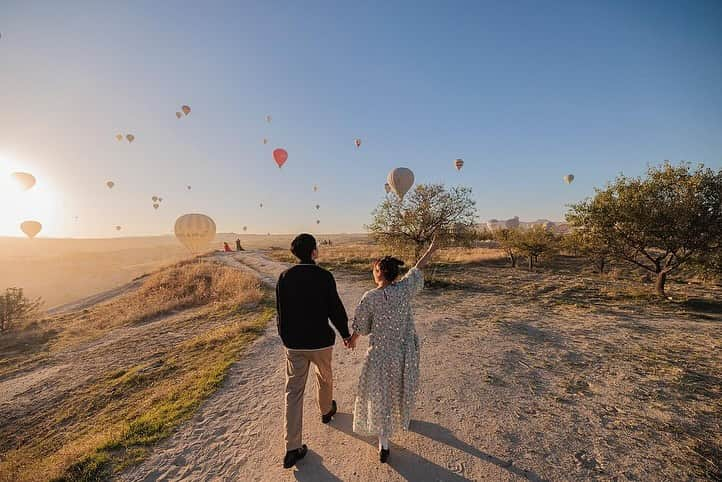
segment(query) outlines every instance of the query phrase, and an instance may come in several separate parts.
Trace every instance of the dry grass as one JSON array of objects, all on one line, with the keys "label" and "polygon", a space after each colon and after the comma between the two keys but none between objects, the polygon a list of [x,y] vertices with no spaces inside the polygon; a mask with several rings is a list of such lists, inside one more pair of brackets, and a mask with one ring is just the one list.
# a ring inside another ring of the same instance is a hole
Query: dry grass
[{"label": "dry grass", "polygon": [[[27,393],[29,404],[17,408],[6,421],[0,423],[0,480],[103,480],[146,455],[149,446],[170,434],[174,427],[191,416],[203,400],[221,385],[227,370],[247,344],[262,333],[274,310],[258,280],[244,273],[210,262],[180,264],[150,275],[139,289],[102,305],[81,312],[60,316],[29,327],[42,331],[43,356],[38,358],[36,349],[15,347],[14,365],[41,370],[60,364],[72,363],[52,385],[37,387],[37,393]],[[21,406],[25,396],[14,399]],[[14,367],[5,365],[8,374]]]}]

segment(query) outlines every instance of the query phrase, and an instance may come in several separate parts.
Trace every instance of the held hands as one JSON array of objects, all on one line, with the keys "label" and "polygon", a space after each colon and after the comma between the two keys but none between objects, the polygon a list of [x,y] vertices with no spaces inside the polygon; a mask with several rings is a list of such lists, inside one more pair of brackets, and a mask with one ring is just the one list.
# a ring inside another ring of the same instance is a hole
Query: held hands
[{"label": "held hands", "polygon": [[343,340],[344,344],[344,346],[348,349],[353,349],[356,347],[356,343],[359,336],[357,333],[353,333],[351,336]]},{"label": "held hands", "polygon": [[437,237],[438,236],[434,235],[429,246],[427,250],[424,254],[417,262],[416,267],[420,269],[424,267],[429,261],[431,257],[440,247],[437,241]]}]

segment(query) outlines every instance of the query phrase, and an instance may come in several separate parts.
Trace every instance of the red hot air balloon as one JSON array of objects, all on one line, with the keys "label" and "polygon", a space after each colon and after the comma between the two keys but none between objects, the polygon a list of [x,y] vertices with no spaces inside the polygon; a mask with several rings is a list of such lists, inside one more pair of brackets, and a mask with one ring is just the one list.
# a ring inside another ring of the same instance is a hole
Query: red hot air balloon
[{"label": "red hot air balloon", "polygon": [[455,166],[458,171],[460,171],[464,164],[464,161],[461,159],[456,159],[454,163]]},{"label": "red hot air balloon", "polygon": [[278,165],[279,169],[284,165],[287,160],[288,156],[288,154],[286,150],[281,148],[278,148],[273,151],[273,156],[276,163]]}]

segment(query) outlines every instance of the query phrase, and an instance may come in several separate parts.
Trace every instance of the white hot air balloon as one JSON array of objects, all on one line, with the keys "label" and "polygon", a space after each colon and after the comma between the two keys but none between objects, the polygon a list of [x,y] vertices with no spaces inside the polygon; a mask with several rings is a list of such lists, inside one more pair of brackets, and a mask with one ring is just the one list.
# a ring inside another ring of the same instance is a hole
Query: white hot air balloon
[{"label": "white hot air balloon", "polygon": [[25,221],[21,223],[20,228],[23,232],[28,238],[32,239],[41,231],[42,227],[41,223],[36,221],[28,220],[30,221]]},{"label": "white hot air balloon", "polygon": [[36,183],[36,178],[32,174],[24,172],[15,172],[11,174],[11,175],[14,180],[20,187],[24,191],[31,189]]},{"label": "white hot air balloon", "polygon": [[178,112],[175,112],[176,117],[177,119],[181,119],[182,115],[183,115],[182,113],[177,111]]},{"label": "white hot air balloon", "polygon": [[118,142],[119,140],[119,142],[123,140],[123,135],[119,133],[115,137]]},{"label": "white hot air balloon", "polygon": [[568,174],[564,176],[563,179],[566,184],[570,184],[572,183],[574,179],[574,175],[572,174]]},{"label": "white hot air balloon", "polygon": [[215,237],[216,231],[216,224],[209,216],[202,214],[192,213],[180,216],[175,223],[174,230],[177,238],[187,249],[193,253],[197,253],[208,247]]},{"label": "white hot air balloon", "polygon": [[401,200],[404,196],[413,185],[414,183],[414,173],[409,169],[401,166],[400,168],[396,168],[390,171],[387,177],[387,183]]}]

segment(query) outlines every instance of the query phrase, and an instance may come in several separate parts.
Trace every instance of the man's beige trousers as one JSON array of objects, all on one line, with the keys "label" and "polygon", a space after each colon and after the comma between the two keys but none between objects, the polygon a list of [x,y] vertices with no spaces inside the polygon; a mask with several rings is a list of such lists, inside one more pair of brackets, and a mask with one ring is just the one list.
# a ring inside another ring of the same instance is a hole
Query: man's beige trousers
[{"label": "man's beige trousers", "polygon": [[286,350],[286,357],[285,418],[285,436],[286,452],[302,447],[303,399],[310,364],[313,363],[315,370],[317,385],[317,400],[321,415],[331,411],[333,394],[332,359],[333,346],[323,350]]}]

